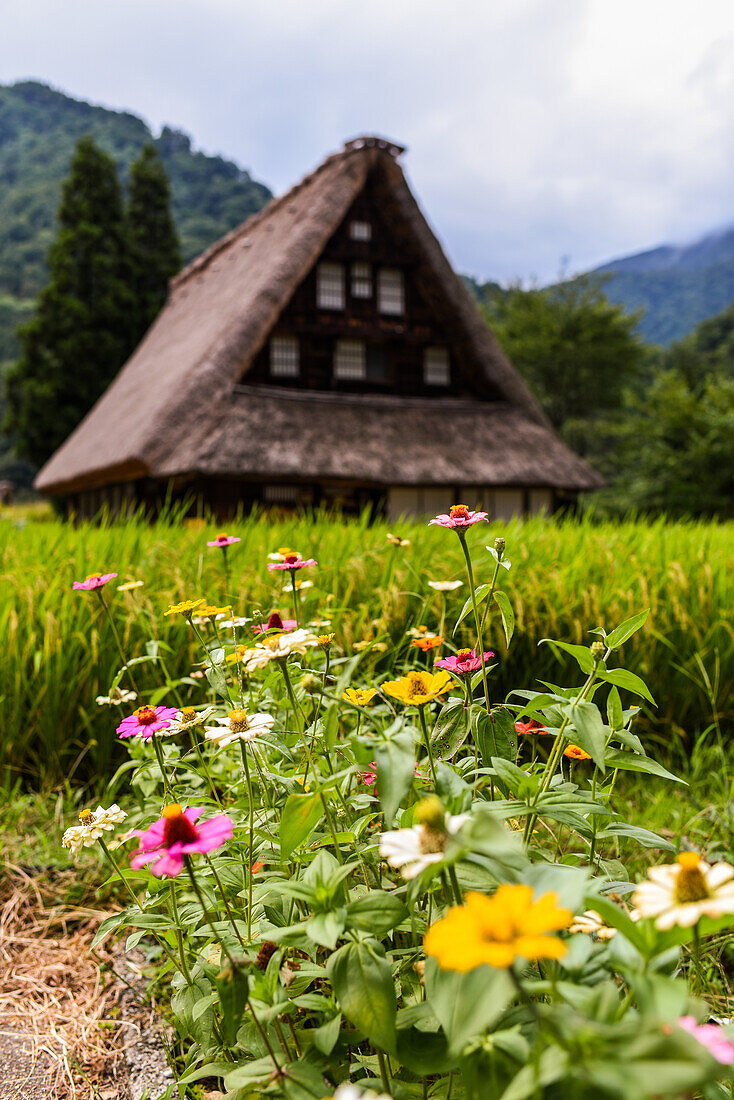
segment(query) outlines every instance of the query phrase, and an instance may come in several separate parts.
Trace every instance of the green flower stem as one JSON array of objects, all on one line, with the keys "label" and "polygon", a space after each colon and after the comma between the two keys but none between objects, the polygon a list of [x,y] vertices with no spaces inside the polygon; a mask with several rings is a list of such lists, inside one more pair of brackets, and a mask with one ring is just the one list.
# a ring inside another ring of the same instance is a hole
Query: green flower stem
[{"label": "green flower stem", "polygon": [[343,865],[344,860],[340,846],[337,840],[336,831],[328,801],[322,789],[319,793],[322,803],[334,846],[336,855],[338,859],[339,863]]},{"label": "green flower stem", "polygon": [[231,953],[219,934],[209,916],[208,908],[195,877],[189,855],[184,855],[183,860],[190,882],[199,902],[205,920],[215,940],[231,965],[235,968],[237,965]]},{"label": "green flower stem", "polygon": [[448,868],[448,874],[451,884],[456,904],[461,906],[463,903],[463,897],[454,865],[450,865]]},{"label": "green flower stem", "polygon": [[214,877],[230,922],[240,944],[244,951],[246,945],[236,925],[235,918],[225,894],[224,887],[217,872],[215,865],[209,855],[205,853],[204,857]]},{"label": "green flower stem", "polygon": [[199,764],[207,781],[213,798],[216,802],[220,810],[224,811],[224,808],[215,786],[199,744],[198,738],[196,734],[196,726],[191,726],[191,739],[197,758]]},{"label": "green flower stem", "polygon": [[299,618],[298,595],[296,583],[296,569],[289,569],[292,589],[292,594],[294,613],[294,617],[297,629],[299,626]]},{"label": "green flower stem", "polygon": [[390,1095],[390,1082],[385,1057],[381,1050],[377,1049],[377,1054],[380,1072],[381,1084],[386,1093]]},{"label": "green flower stem", "polygon": [[240,748],[244,774],[247,788],[248,800],[249,828],[248,884],[247,925],[247,934],[248,942],[252,941],[253,878],[252,865],[254,861],[254,800],[248,759],[246,742],[240,738]]},{"label": "green flower stem", "polygon": [[175,924],[177,945],[180,959],[180,966],[185,979],[190,988],[193,988],[193,982],[185,956],[181,923],[177,903],[173,879],[169,879],[169,892],[172,916]]},{"label": "green flower stem", "polygon": [[230,580],[230,576],[229,563],[227,557],[227,547],[223,545],[222,549],[223,559],[223,569],[225,585],[225,602],[229,599]]},{"label": "green flower stem", "polygon": [[[596,852],[597,826],[597,814],[592,814],[592,834],[589,857],[589,863],[593,872]],[[596,793],[598,768],[595,764],[592,776],[592,804],[596,799]]]},{"label": "green flower stem", "polygon": [[[476,601],[474,578],[470,552],[466,540],[466,532],[460,528],[455,528],[461,544],[465,559],[469,581],[475,628],[480,655],[482,677],[487,713],[489,714],[490,704],[487,675],[484,654],[484,646],[482,626]],[[492,585],[493,592],[499,566],[497,562],[495,569]],[[490,592],[488,599],[492,597]]]},{"label": "green flower stem", "polygon": [[[192,613],[186,614],[186,619],[192,628],[208,660],[210,660],[210,650],[208,645],[197,625],[193,621]],[[227,700],[230,707],[234,707],[234,702],[228,688],[227,691]],[[236,656],[236,647],[235,649],[235,658]]]},{"label": "green flower stem", "polygon": [[115,625],[109,606],[104,597],[102,588],[97,588],[96,591],[114,637],[119,654],[130,679],[132,686],[138,697],[138,701],[141,702],[140,691],[135,678],[134,674],[128,665],[127,659],[123,649],[119,634]]},{"label": "green flower stem", "polygon": [[419,719],[428,756],[429,764],[435,788],[437,788],[437,777],[433,755],[425,715],[425,704],[418,706]]},{"label": "green flower stem", "polygon": [[299,737],[303,732],[303,716],[294,692],[287,666],[287,658],[279,658],[278,663],[281,669],[290,703],[294,713],[294,719]]},{"label": "green flower stem", "polygon": [[151,738],[162,778],[164,789],[164,797],[171,799],[173,798],[173,790],[169,781],[164,764],[163,753],[157,734],[153,733]]}]

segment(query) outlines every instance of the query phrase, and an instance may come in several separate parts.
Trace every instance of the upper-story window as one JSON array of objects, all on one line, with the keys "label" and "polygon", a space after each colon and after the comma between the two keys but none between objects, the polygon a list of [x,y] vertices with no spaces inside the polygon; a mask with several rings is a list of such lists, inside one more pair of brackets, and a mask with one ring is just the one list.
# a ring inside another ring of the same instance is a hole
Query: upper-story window
[{"label": "upper-story window", "polygon": [[297,338],[293,336],[276,336],[270,340],[270,375],[276,377],[297,377],[299,373],[299,347]]},{"label": "upper-story window", "polygon": [[371,266],[368,263],[356,262],[351,265],[351,293],[354,298],[367,299],[372,297],[373,290]]},{"label": "upper-story window", "polygon": [[340,380],[363,380],[366,376],[366,354],[365,345],[362,341],[354,340],[339,340],[336,344],[334,358],[334,378]]},{"label": "upper-story window", "polygon": [[448,386],[450,382],[450,371],[448,350],[444,347],[429,347],[424,350],[423,375],[425,384],[433,386]]},{"label": "upper-story window", "polygon": [[342,264],[330,263],[319,263],[317,270],[317,307],[325,309],[343,310],[345,306],[344,270]]},{"label": "upper-story window", "polygon": [[405,298],[403,274],[401,270],[390,268],[382,268],[378,274],[378,308],[380,313],[392,315],[402,315],[405,310]]},{"label": "upper-story window", "polygon": [[357,241],[370,241],[372,236],[372,228],[369,222],[362,220],[355,220],[350,223],[349,230],[350,239]]}]

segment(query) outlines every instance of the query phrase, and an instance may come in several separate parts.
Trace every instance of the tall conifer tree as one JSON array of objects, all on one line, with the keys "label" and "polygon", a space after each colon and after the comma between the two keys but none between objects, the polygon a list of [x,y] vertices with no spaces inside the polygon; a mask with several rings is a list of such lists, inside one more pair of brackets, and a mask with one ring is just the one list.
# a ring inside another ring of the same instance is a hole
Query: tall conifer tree
[{"label": "tall conifer tree", "polygon": [[166,301],[169,279],[179,270],[181,263],[179,240],[171,211],[171,191],[165,169],[154,145],[148,141],[132,166],[130,172],[127,213],[130,277],[131,289],[135,299],[134,326],[135,344],[140,340]]},{"label": "tall conifer tree", "polygon": [[129,287],[125,217],[114,160],[98,148],[90,137],[83,137],[77,144],[59,208],[57,236],[48,253],[49,281],[39,297],[34,317],[18,331],[22,355],[7,376],[8,409],[5,425],[18,441],[18,453],[35,463],[43,463],[67,437],[111,381],[130,352],[134,339],[131,317],[134,305]]}]

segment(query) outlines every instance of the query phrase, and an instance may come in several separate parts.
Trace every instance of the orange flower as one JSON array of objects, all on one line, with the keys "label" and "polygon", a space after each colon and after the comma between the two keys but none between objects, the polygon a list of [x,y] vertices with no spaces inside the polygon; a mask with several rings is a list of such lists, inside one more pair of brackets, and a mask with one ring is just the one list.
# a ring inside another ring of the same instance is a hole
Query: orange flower
[{"label": "orange flower", "polygon": [[578,746],[574,744],[570,744],[564,751],[564,756],[565,756],[573,760],[587,760],[591,759],[591,756]]},{"label": "orange flower", "polygon": [[443,638],[437,635],[429,636],[418,638],[411,643],[413,647],[418,647],[421,651],[426,652],[439,647],[443,644]]}]

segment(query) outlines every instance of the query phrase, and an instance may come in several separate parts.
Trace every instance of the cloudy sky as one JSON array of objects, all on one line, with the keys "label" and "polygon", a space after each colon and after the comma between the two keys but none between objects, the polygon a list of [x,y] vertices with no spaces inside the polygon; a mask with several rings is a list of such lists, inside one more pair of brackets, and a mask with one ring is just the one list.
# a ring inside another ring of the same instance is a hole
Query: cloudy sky
[{"label": "cloudy sky", "polygon": [[165,122],[189,131],[200,148],[232,157],[277,191],[283,191],[346,138],[362,132],[380,132],[410,147],[405,162],[412,185],[457,267],[483,278],[549,280],[561,270],[578,271],[611,258],[668,241],[684,241],[734,220],[734,8],[732,0],[257,0],[28,0],[5,2],[0,37],[0,83],[30,77],[48,81],[75,96],[140,113],[156,130]]}]

